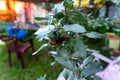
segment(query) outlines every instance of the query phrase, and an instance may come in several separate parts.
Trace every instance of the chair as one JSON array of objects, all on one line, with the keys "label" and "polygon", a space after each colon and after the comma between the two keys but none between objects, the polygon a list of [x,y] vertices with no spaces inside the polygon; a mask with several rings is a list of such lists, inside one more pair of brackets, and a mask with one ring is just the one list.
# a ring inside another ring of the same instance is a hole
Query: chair
[{"label": "chair", "polygon": [[34,50],[33,39],[23,40],[18,39],[14,37],[7,35],[2,35],[1,37],[0,35],[0,39],[6,43],[8,50],[8,56],[10,67],[12,65],[11,62],[11,53],[14,52],[15,52],[18,59],[20,59],[22,68],[25,68],[26,65],[25,64],[24,55],[26,51],[30,48],[32,48],[32,49],[34,53]]}]

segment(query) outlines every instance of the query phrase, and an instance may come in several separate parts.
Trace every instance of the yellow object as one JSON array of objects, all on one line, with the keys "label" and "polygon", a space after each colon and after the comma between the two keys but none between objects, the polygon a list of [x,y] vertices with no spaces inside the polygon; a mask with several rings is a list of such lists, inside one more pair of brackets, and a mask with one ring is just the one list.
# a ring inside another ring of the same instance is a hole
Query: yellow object
[{"label": "yellow object", "polygon": [[57,43],[53,40],[49,40],[49,42],[51,45],[55,45]]},{"label": "yellow object", "polygon": [[108,44],[109,48],[115,49],[119,49],[120,45],[120,40],[110,39],[109,40],[109,46]]},{"label": "yellow object", "polygon": [[109,42],[108,47],[112,49],[120,49],[120,37],[118,36],[107,36],[107,38]]},{"label": "yellow object", "polygon": [[113,32],[106,32],[105,34],[109,36],[114,36],[116,34]]}]

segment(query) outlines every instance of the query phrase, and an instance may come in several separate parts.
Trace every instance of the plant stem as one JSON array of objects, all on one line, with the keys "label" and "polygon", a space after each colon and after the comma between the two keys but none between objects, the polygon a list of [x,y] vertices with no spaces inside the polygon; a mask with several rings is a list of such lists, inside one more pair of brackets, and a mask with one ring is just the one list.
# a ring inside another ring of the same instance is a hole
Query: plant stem
[{"label": "plant stem", "polygon": [[79,75],[81,75],[81,71],[77,63],[76,65],[77,69],[77,73],[76,76],[77,74],[77,79],[80,80],[81,76]]}]

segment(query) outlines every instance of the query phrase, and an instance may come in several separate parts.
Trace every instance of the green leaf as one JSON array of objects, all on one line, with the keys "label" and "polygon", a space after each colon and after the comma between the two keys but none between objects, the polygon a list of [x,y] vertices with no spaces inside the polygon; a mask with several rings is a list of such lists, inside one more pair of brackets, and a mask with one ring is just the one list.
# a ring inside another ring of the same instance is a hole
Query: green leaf
[{"label": "green leaf", "polygon": [[81,69],[83,69],[87,64],[93,60],[93,56],[88,56],[88,57],[84,59],[83,63],[81,65]]},{"label": "green leaf", "polygon": [[62,58],[64,57],[59,57],[55,56],[55,58],[58,62],[59,63],[64,67],[72,71],[75,71],[76,70],[74,66],[70,60],[66,59]]},{"label": "green leaf", "polygon": [[61,12],[60,12],[56,14],[52,17],[59,19],[63,18],[64,16],[65,15]]},{"label": "green leaf", "polygon": [[84,77],[85,78],[90,76],[96,73],[97,72],[101,71],[100,67],[100,63],[96,62],[90,62],[84,69],[83,68],[81,73],[82,77]]},{"label": "green leaf", "polygon": [[40,39],[46,36],[51,32],[54,31],[55,26],[53,25],[48,25],[47,27],[43,28],[41,28],[34,33],[36,36],[37,34],[37,39]]},{"label": "green leaf", "polygon": [[57,35],[58,34],[54,31],[48,34],[48,35],[50,39],[56,41]]},{"label": "green leaf", "polygon": [[48,18],[39,17],[35,17],[35,20],[39,21],[42,20],[48,20]]},{"label": "green leaf", "polygon": [[61,72],[58,78],[59,80],[63,80],[59,78],[60,76],[61,78],[61,76],[65,78],[65,80],[76,80],[76,78],[75,73],[65,68],[64,68],[62,72]]},{"label": "green leaf", "polygon": [[63,49],[59,49],[58,52],[57,50],[58,54],[57,56],[61,57],[65,59],[69,59],[68,53],[66,49],[62,48]]},{"label": "green leaf", "polygon": [[52,9],[55,14],[61,12],[65,10],[63,3],[62,1],[62,3],[58,4],[60,3],[56,4],[55,5],[53,9]]},{"label": "green leaf", "polygon": [[73,9],[73,0],[64,0],[64,5],[67,10],[69,10]]},{"label": "green leaf", "polygon": [[86,32],[85,28],[81,25],[77,24],[73,24],[71,25],[66,25],[62,28],[66,31],[71,31],[77,33],[82,33]]},{"label": "green leaf", "polygon": [[76,14],[74,19],[75,21],[79,21],[79,23],[86,23],[84,24],[88,23],[87,19],[83,14],[79,13],[77,14]]},{"label": "green leaf", "polygon": [[33,55],[35,55],[36,54],[44,48],[48,46],[48,43],[44,44],[37,50],[37,51],[32,54]]},{"label": "green leaf", "polygon": [[85,58],[87,55],[87,50],[85,49],[87,49],[83,42],[80,38],[79,38],[75,40],[75,46],[74,44],[75,49],[75,53],[72,55],[75,57],[77,57],[82,56],[80,57]]},{"label": "green leaf", "polygon": [[95,32],[88,32],[90,33],[86,33],[85,35],[90,38],[101,38],[103,35],[99,33]]},{"label": "green leaf", "polygon": [[80,80],[88,80],[84,78],[83,78]]},{"label": "green leaf", "polygon": [[69,77],[65,80],[77,80],[77,78],[74,72],[69,72]]}]

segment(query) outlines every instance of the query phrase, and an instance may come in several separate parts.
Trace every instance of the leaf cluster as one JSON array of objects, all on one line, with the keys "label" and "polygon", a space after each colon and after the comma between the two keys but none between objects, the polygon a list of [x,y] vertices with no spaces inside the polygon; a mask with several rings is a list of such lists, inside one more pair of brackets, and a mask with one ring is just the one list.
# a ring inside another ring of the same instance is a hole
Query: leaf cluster
[{"label": "leaf cluster", "polygon": [[[101,20],[96,21],[95,19],[90,19],[86,14],[79,11],[78,9],[74,8],[73,4],[73,0],[64,0],[62,4],[60,4],[60,6],[63,5],[64,7],[64,11],[63,8],[59,10],[56,10],[60,12],[56,12],[55,10],[55,14],[51,16],[48,20],[50,20],[51,23],[48,25],[54,25],[54,29],[48,32],[46,31],[47,32],[44,36],[40,36],[39,39],[42,37],[43,38],[47,40],[48,40],[47,44],[43,44],[43,46],[41,46],[39,50],[40,50],[46,46],[50,47],[50,49],[54,47],[54,51],[57,53],[54,56],[55,60],[65,68],[71,72],[72,73],[70,74],[68,72],[68,77],[66,77],[66,79],[71,80],[76,80],[74,79],[81,80],[86,80],[96,73],[97,72],[101,70],[101,66],[99,62],[95,62],[94,59],[95,58],[92,54],[92,52],[88,51],[87,48],[88,48],[87,45],[84,44],[84,37],[91,38],[101,38],[103,35],[99,33],[94,31],[94,28],[96,28],[96,26],[103,26],[103,25],[107,26],[107,24],[102,22],[102,20],[100,21]],[[49,30],[49,28],[45,28],[48,30]],[[70,75],[75,75],[70,77]],[[42,34],[38,34],[38,36],[40,35]],[[38,17],[37,19],[39,20]],[[68,79],[69,78],[71,79]]]}]

